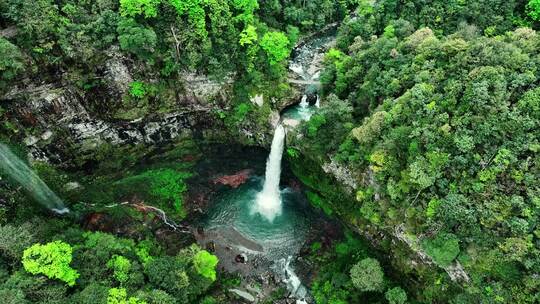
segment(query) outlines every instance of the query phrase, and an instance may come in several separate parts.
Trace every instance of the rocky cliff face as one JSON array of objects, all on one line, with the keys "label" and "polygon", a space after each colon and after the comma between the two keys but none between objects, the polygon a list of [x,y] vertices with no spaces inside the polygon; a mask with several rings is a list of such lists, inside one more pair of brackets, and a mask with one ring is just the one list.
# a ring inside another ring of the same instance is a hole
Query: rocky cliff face
[{"label": "rocky cliff face", "polygon": [[[20,85],[11,89],[5,96],[0,97],[2,107],[5,111],[6,122],[27,147],[30,159],[49,162],[53,164],[69,166],[73,158],[89,158],[94,151],[104,144],[115,146],[128,145],[155,145],[187,138],[202,137],[229,142],[235,140],[227,134],[223,120],[219,119],[216,111],[230,109],[231,79],[227,78],[221,82],[214,81],[203,75],[188,73],[181,75],[182,80],[178,84],[183,90],[169,103],[174,105],[168,109],[150,112],[130,120],[122,120],[111,118],[106,112],[125,97],[133,80],[129,66],[124,59],[113,54],[105,64],[102,91],[99,96],[91,95],[72,84],[54,83],[36,84],[29,80],[22,81]],[[275,119],[269,118],[267,127],[248,124],[239,132],[244,140],[263,146],[272,139],[267,133]]]}]

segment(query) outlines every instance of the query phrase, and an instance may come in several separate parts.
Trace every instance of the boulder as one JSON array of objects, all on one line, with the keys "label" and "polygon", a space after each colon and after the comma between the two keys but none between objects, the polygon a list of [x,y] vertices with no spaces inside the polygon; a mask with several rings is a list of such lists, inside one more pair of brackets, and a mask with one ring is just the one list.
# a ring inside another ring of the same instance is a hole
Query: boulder
[{"label": "boulder", "polygon": [[248,292],[237,289],[229,289],[229,293],[230,292],[238,296],[244,300],[248,302],[255,302],[255,297],[253,296],[249,293]]}]

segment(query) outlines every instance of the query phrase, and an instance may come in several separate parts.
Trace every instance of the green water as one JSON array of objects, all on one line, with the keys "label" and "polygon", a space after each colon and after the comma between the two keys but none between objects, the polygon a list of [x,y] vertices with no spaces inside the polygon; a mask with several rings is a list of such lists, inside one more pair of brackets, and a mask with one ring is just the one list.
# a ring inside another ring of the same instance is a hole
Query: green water
[{"label": "green water", "polygon": [[300,121],[305,121],[309,120],[312,115],[316,112],[317,108],[314,106],[303,107],[299,105],[295,105],[285,110],[281,115],[282,119],[290,119]]},{"label": "green water", "polygon": [[264,254],[271,259],[278,259],[297,254],[304,242],[312,221],[313,216],[312,211],[308,208],[301,194],[289,189],[281,189],[282,207],[282,213],[270,221],[254,211],[257,194],[262,190],[263,178],[255,177],[236,189],[230,189],[222,193],[217,197],[204,222],[205,229],[210,229],[218,227],[233,227],[245,237],[254,241],[264,248]]}]

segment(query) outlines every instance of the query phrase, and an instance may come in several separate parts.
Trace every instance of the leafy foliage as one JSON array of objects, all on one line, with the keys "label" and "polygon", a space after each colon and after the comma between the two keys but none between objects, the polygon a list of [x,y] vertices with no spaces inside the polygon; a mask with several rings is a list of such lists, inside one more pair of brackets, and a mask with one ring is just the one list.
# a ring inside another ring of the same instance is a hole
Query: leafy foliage
[{"label": "leafy foliage", "polygon": [[69,286],[74,286],[76,280],[79,276],[79,273],[69,266],[72,260],[72,247],[68,244],[61,241],[54,241],[44,245],[40,244],[35,244],[25,250],[23,254],[22,262],[25,270],[33,274],[43,274],[48,277],[54,279],[58,279],[64,282]]},{"label": "leafy foliage", "polygon": [[365,258],[356,264],[351,268],[350,273],[353,285],[357,288],[362,291],[381,291],[384,286],[384,274],[381,268],[379,263],[376,259],[370,258]]},{"label": "leafy foliage", "polygon": [[108,293],[107,304],[146,304],[146,302],[139,299],[135,297],[132,297],[128,298],[126,289],[122,288],[111,288]]},{"label": "leafy foliage", "polygon": [[185,179],[189,178],[192,174],[171,169],[156,169],[146,171],[140,174],[129,177],[117,182],[117,186],[123,190],[120,192],[138,193],[149,200],[162,206],[170,208],[170,207],[177,212],[178,216],[183,217],[185,216],[185,211],[183,207],[183,193],[188,189],[185,183]]},{"label": "leafy foliage", "polygon": [[7,40],[0,37],[0,74],[3,80],[9,80],[14,78],[18,74],[23,71],[24,67],[22,60],[22,55],[18,47],[11,43]]},{"label": "leafy foliage", "polygon": [[290,48],[289,41],[286,35],[280,32],[267,32],[262,38],[260,42],[260,46],[267,54],[270,65],[275,65],[281,62],[289,56],[290,52]]},{"label": "leafy foliage", "polygon": [[434,259],[436,263],[442,266],[448,266],[458,255],[460,251],[459,246],[459,241],[455,235],[451,234],[438,234],[434,239],[430,240],[428,239],[423,242],[423,246],[427,254],[429,255]]},{"label": "leafy foliage", "polygon": [[129,278],[128,274],[131,269],[131,262],[123,256],[115,255],[107,263],[107,267],[113,270],[115,279],[122,284],[126,282]]},{"label": "leafy foliage", "polygon": [[532,19],[536,21],[540,21],[540,1],[536,0],[529,0],[527,5],[527,9],[529,10],[528,14]]},{"label": "leafy foliage", "polygon": [[388,301],[391,304],[405,304],[407,300],[407,296],[405,291],[401,288],[399,287],[395,287],[391,289],[390,289],[385,293],[385,297]]},{"label": "leafy foliage", "polygon": [[161,1],[159,0],[120,0],[120,14],[125,17],[135,17],[139,15],[144,15],[145,18],[156,17],[158,12],[157,13],[157,8]]},{"label": "leafy foliage", "polygon": [[200,250],[194,257],[194,264],[195,268],[199,274],[206,278],[210,279],[212,281],[216,281],[216,266],[218,262],[218,258],[205,250]]}]

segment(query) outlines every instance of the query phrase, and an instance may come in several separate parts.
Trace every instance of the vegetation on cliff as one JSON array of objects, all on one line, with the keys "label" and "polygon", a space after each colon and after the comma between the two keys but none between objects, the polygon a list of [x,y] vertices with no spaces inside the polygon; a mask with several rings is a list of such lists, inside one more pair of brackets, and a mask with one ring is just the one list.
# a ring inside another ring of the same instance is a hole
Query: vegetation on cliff
[{"label": "vegetation on cliff", "polygon": [[[225,105],[214,99],[206,101],[212,115],[235,134],[248,125],[266,126],[272,111],[269,100],[282,98],[291,92],[287,79],[287,60],[300,37],[339,21],[335,46],[325,54],[322,77],[322,106],[313,116],[290,133],[287,152],[293,171],[310,190],[305,193],[311,203],[328,215],[341,219],[350,230],[342,240],[311,244],[305,259],[317,267],[309,286],[316,304],[368,303],[536,303],[540,301],[540,185],[540,36],[536,31],[540,17],[540,0],[410,0],[325,0],[303,1],[273,0],[98,0],[7,0],[0,3],[0,101],[18,88],[51,83],[75,88],[84,94],[84,107],[98,117],[112,121],[129,121],[155,113],[166,113],[176,109],[191,110],[185,80],[199,73],[218,83],[229,83],[232,93]],[[92,215],[82,224],[70,218],[47,218],[40,209],[26,207],[30,200],[15,186],[0,179],[0,298],[7,303],[131,303],[144,304],[220,303],[231,300],[224,291],[239,283],[216,270],[218,257],[190,243],[170,247],[159,233],[149,233],[146,226],[159,222],[173,229],[193,211],[185,200],[188,179],[193,176],[193,152],[185,145],[168,152],[171,159],[158,165],[140,160],[161,152],[128,145],[119,149],[104,144],[92,151],[93,162],[73,160],[85,168],[63,172],[43,163],[33,167],[70,205],[74,214]],[[21,142],[21,124],[14,124],[12,114],[0,102],[0,140]],[[129,78],[121,94],[113,94],[107,79],[117,60],[129,68]],[[75,175],[84,191],[73,192],[65,187]],[[115,230],[99,222],[107,217],[120,223]],[[262,94],[266,100],[262,106],[255,105],[250,99]]]},{"label": "vegetation on cliff", "polygon": [[[540,241],[538,231],[540,160],[538,152],[540,137],[540,110],[538,62],[540,38],[534,29],[535,7],[534,0],[527,5],[518,1],[472,2],[448,1],[421,7],[419,14],[409,11],[421,1],[411,1],[404,5],[389,1],[377,1],[377,5],[361,5],[359,15],[345,22],[340,28],[336,48],[327,53],[322,79],[327,102],[320,112],[301,129],[302,140],[295,143],[296,147],[321,165],[331,159],[352,172],[359,184],[351,198],[339,201],[325,183],[311,183],[322,201],[326,201],[352,225],[362,230],[386,231],[389,236],[406,239],[411,251],[426,255],[442,271],[438,274],[425,272],[398,260],[393,262],[405,271],[416,272],[424,282],[416,300],[424,302],[485,303],[535,303],[538,299],[537,270],[539,266]],[[404,251],[394,247],[394,258]]]}]

